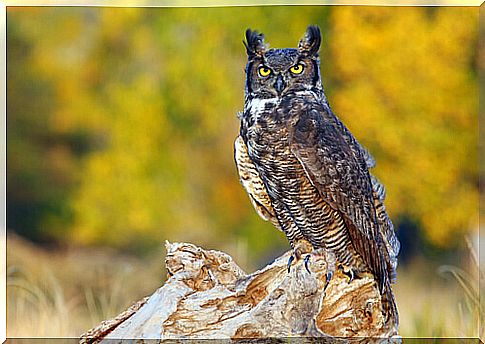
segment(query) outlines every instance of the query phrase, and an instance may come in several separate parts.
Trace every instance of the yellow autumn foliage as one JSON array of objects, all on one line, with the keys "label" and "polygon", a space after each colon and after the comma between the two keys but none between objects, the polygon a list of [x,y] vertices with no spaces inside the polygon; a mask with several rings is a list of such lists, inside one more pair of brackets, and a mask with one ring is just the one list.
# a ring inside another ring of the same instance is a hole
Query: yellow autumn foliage
[{"label": "yellow autumn foliage", "polygon": [[263,7],[179,8],[8,8],[8,139],[9,227],[25,235],[42,240],[52,239],[86,245],[105,245],[142,252],[160,246],[164,239],[192,242],[229,251],[240,261],[245,257],[266,259],[273,251],[288,247],[283,235],[257,217],[239,183],[233,160],[233,142],[239,128],[236,114],[243,106],[245,52],[241,42],[247,26],[264,32],[271,47],[295,46],[309,24],[319,24],[325,37],[321,52],[323,83],[335,112],[377,159],[375,173],[389,190],[386,204],[397,227],[404,218],[416,222],[430,243],[443,248],[455,247],[477,224],[478,185],[476,52],[478,8],[267,6]]},{"label": "yellow autumn foliage", "polygon": [[333,56],[332,63],[339,86],[332,97],[335,110],[378,158],[377,175],[381,177],[388,190],[388,208],[394,217],[406,214],[419,221],[430,240],[435,244],[446,247],[452,246],[467,233],[478,226],[478,113],[478,94],[475,72],[471,69],[476,52],[478,11],[472,8],[450,8],[428,9],[412,7],[408,8],[368,8],[364,11],[355,7],[340,7],[333,12],[330,44]]}]

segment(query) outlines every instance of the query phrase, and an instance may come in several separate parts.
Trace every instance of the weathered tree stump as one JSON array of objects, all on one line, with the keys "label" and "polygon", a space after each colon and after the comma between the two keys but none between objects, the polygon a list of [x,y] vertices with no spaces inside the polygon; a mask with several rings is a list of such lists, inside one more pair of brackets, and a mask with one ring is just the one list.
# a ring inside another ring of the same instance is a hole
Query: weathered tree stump
[{"label": "weathered tree stump", "polygon": [[339,337],[368,338],[397,336],[397,329],[392,325],[387,325],[382,314],[380,297],[376,283],[371,275],[348,282],[348,278],[337,270],[324,293],[326,263],[323,257],[312,259],[310,266],[311,274],[306,270],[302,261],[294,263],[289,274],[287,270],[287,262],[291,252],[286,253],[262,269],[248,275],[227,254],[212,250],[206,250],[191,244],[166,242],[166,265],[169,277],[165,284],[152,295],[136,303],[117,317],[103,323],[82,335],[81,343],[117,342],[124,339],[226,339],[312,337]]}]

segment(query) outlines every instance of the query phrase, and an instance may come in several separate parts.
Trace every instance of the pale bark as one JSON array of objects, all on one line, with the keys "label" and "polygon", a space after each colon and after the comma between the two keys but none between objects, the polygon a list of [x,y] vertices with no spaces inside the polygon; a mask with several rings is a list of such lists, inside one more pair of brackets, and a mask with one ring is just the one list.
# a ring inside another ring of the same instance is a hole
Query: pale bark
[{"label": "pale bark", "polygon": [[106,321],[83,335],[80,342],[91,343],[109,339],[111,343],[124,339],[220,339],[310,337],[389,337],[397,335],[397,329],[392,325],[385,324],[382,313],[380,296],[375,282],[371,275],[356,279],[349,283],[347,276],[337,270],[324,293],[326,263],[323,257],[312,256],[309,273],[305,268],[302,260],[295,262],[288,274],[287,262],[291,252],[286,253],[262,269],[248,275],[227,254],[217,251],[205,250],[190,243],[167,243],[166,268],[170,275],[165,284],[151,296],[140,301],[114,319]]}]

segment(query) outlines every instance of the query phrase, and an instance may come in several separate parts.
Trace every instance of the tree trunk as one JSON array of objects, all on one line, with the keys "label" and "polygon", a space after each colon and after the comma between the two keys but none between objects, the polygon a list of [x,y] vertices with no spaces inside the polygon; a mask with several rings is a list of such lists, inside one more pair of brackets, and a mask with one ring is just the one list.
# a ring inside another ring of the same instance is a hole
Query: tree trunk
[{"label": "tree trunk", "polygon": [[112,320],[106,321],[81,336],[81,343],[97,343],[109,339],[109,343],[117,343],[116,339],[221,339],[303,337],[389,337],[398,335],[394,319],[386,322],[381,310],[381,299],[376,283],[370,274],[349,283],[348,277],[337,270],[325,291],[326,263],[323,257],[313,256],[309,266],[311,273],[306,270],[302,260],[295,262],[288,274],[287,262],[291,252],[286,253],[262,269],[248,275],[227,254],[212,250],[205,250],[192,244],[167,242],[166,266],[169,276],[167,282],[152,295],[138,302]]}]

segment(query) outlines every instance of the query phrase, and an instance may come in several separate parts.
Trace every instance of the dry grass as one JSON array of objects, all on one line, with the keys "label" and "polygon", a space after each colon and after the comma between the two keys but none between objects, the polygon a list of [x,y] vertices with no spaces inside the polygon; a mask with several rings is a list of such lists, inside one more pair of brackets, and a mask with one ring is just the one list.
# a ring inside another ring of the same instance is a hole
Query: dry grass
[{"label": "dry grass", "polygon": [[8,237],[7,245],[7,337],[35,337],[39,336],[58,337],[76,337],[101,321],[114,316],[139,299],[151,293],[160,286],[165,274],[162,268],[162,247],[158,259],[142,260],[110,252],[75,250],[67,250],[60,252],[51,252],[40,249],[16,238]]},{"label": "dry grass", "polygon": [[[480,314],[478,305],[474,303],[455,276],[456,271],[462,270],[454,266],[430,266],[421,260],[417,260],[410,265],[399,269],[398,276],[398,281],[394,288],[400,313],[400,334],[405,337],[477,337],[479,332],[479,318]],[[476,280],[467,274],[467,286],[472,286]],[[473,293],[478,296],[478,289],[474,289]]]},{"label": "dry grass", "polygon": [[[106,251],[67,250],[52,252],[34,246],[14,237],[9,237],[7,248],[7,336],[12,337],[75,337],[105,319],[115,316],[131,304],[156,290],[162,283],[165,273],[162,269],[162,246],[159,256],[143,260]],[[477,276],[460,268],[453,266],[432,267],[423,261],[416,262],[400,269],[395,289],[401,320],[400,332],[403,337],[476,337],[479,332],[479,321],[480,309],[478,299]]]}]

